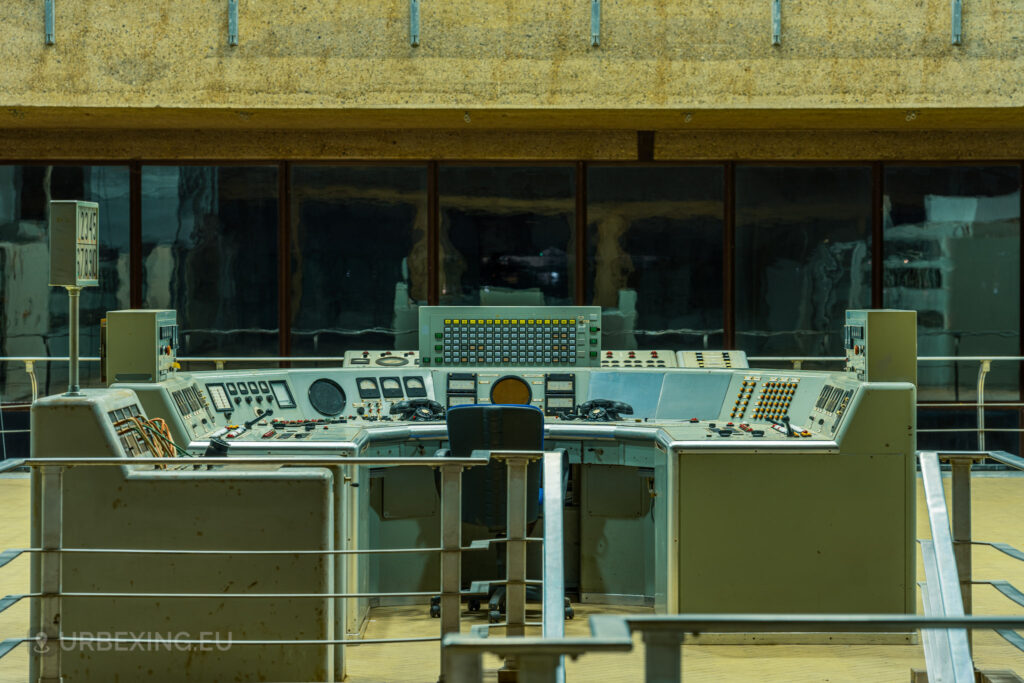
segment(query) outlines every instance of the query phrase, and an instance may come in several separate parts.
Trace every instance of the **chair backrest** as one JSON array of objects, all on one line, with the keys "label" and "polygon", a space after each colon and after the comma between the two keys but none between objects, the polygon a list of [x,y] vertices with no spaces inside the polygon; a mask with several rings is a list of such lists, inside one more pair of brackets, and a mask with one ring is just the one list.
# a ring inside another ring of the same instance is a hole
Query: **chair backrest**
[{"label": "chair backrest", "polygon": [[[446,415],[450,450],[453,457],[468,457],[473,450],[543,450],[544,419],[542,411],[535,407],[526,405],[468,405],[451,408]],[[505,529],[506,525],[507,478],[505,463],[491,462],[488,466],[467,468],[463,475],[462,516],[464,522],[481,525],[493,530]],[[527,521],[537,520],[539,513],[540,463],[534,461],[527,468]]]}]

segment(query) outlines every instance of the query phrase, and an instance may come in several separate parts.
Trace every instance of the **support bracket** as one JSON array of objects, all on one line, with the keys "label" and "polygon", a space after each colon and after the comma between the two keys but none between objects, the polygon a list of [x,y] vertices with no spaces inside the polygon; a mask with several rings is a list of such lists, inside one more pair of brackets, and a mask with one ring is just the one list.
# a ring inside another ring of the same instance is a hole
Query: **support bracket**
[{"label": "support bracket", "polygon": [[45,45],[55,45],[55,0],[44,0],[44,19]]},{"label": "support bracket", "polygon": [[229,46],[234,47],[238,46],[239,42],[238,13],[238,0],[228,0],[228,42]]},{"label": "support bracket", "polygon": [[591,47],[598,47],[600,43],[601,15],[601,0],[591,0],[591,18],[590,41]]},{"label": "support bracket", "polygon": [[962,45],[962,0],[951,0],[951,10],[952,14],[951,21],[951,45]]},{"label": "support bracket", "polygon": [[418,47],[420,44],[420,0],[409,0],[410,19],[409,30],[409,42],[411,47]]},{"label": "support bracket", "polygon": [[781,0],[772,0],[772,26],[771,43],[773,46],[777,46],[781,45]]}]

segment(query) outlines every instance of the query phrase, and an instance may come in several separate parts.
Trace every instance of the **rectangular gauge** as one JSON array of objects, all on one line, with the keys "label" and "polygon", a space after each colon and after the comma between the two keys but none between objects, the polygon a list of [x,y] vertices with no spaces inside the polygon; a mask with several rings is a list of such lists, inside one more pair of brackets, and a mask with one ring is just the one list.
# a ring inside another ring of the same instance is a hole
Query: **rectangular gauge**
[{"label": "rectangular gauge", "polygon": [[448,384],[447,388],[448,392],[469,392],[476,393],[476,382],[477,378],[476,374],[464,373],[450,373],[448,376]]},{"label": "rectangular gauge", "polygon": [[476,404],[476,400],[475,396],[466,396],[450,395],[448,398],[448,408],[464,405],[471,405]]},{"label": "rectangular gauge", "polygon": [[248,387],[251,394],[255,394],[259,393],[259,390],[257,385],[256,382],[248,382]]},{"label": "rectangular gauge", "polygon": [[561,393],[574,393],[575,389],[575,378],[573,374],[563,373],[565,374],[549,374],[545,376],[546,388],[546,392]]},{"label": "rectangular gauge", "polygon": [[267,382],[263,381],[259,381],[259,388],[262,393],[270,393]]},{"label": "rectangular gauge", "polygon": [[236,395],[238,392],[235,383],[231,382],[230,382],[226,384],[228,392],[231,395]]},{"label": "rectangular gauge", "polygon": [[561,410],[566,409],[571,410],[575,407],[574,402],[574,398],[570,396],[548,396],[546,402],[547,408],[550,410]]},{"label": "rectangular gauge", "polygon": [[238,385],[238,389],[240,394],[245,395],[249,393],[245,382],[239,382]]},{"label": "rectangular gauge", "polygon": [[279,408],[295,408],[296,404],[286,381],[282,380],[276,380],[269,383],[271,389]]},{"label": "rectangular gauge", "polygon": [[357,387],[360,398],[365,399],[375,399],[380,398],[380,392],[375,378],[366,377],[356,378]]},{"label": "rectangular gauge", "polygon": [[409,398],[427,397],[427,392],[423,378],[418,376],[407,376],[403,378],[405,386],[406,394]]},{"label": "rectangular gauge", "polygon": [[215,411],[227,413],[232,411],[232,404],[223,384],[207,384],[206,387],[211,399]]},{"label": "rectangular gauge", "polygon": [[382,377],[380,380],[380,386],[382,394],[384,398],[404,398],[404,394],[401,382],[398,377]]}]

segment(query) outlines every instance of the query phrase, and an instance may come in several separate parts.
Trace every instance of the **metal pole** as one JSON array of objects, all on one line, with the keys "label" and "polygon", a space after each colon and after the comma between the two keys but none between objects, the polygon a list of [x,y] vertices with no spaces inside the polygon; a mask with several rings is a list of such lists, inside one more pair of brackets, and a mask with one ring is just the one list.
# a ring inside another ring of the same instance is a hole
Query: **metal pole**
[{"label": "metal pole", "polygon": [[450,681],[461,683],[482,683],[483,679],[482,660],[481,652],[473,650],[459,650],[455,648],[444,648],[442,640],[442,681],[446,673]]},{"label": "metal pole", "polygon": [[43,596],[39,598],[41,617],[40,628],[45,639],[39,659],[39,683],[61,683],[61,647],[60,643],[61,627],[61,561],[62,481],[63,467],[46,467],[42,472],[42,527],[41,540],[44,551],[40,555],[40,588]]},{"label": "metal pole", "polygon": [[985,433],[984,429],[985,425],[984,402],[985,383],[986,377],[991,367],[991,360],[982,360],[979,369],[977,384],[977,414],[978,430],[977,434],[978,440],[978,450],[981,451],[985,450]]},{"label": "metal pole", "polygon": [[[973,457],[951,457],[952,477],[952,540],[965,616],[972,614],[972,566],[971,525],[971,487],[970,474]],[[968,648],[973,649],[973,631],[967,631]]]},{"label": "metal pole", "polygon": [[[563,452],[545,453],[542,460],[543,476],[543,510],[544,518],[542,635],[546,638],[564,638],[565,624],[564,553],[563,537],[564,533],[563,512],[564,508],[563,491]],[[563,657],[558,657],[555,678],[556,683],[565,683]]]},{"label": "metal pole", "polygon": [[533,654],[519,656],[519,670],[516,683],[557,683],[558,679],[557,673],[561,656],[556,654]]},{"label": "metal pole", "polygon": [[682,635],[678,632],[666,632],[648,631],[643,634],[645,646],[645,661],[646,683],[679,683],[681,679],[681,649]]},{"label": "metal pole", "polygon": [[[333,509],[334,527],[333,549],[348,549],[347,540],[347,526],[349,522],[345,504],[346,488],[344,472],[342,466],[331,466],[330,469],[333,481]],[[336,597],[333,601],[333,637],[340,640],[345,638],[347,618],[347,600]],[[336,594],[345,593],[347,566],[345,555],[338,555],[328,561],[333,562],[332,573],[332,587]],[[339,643],[332,646],[332,663],[335,680],[344,680],[346,672],[345,663],[345,645]]]},{"label": "metal pole", "polygon": [[[444,656],[443,639],[447,633],[460,633],[461,589],[461,489],[462,467],[458,465],[442,465],[441,469],[441,531],[440,576],[441,582],[440,615],[442,643],[441,672],[440,680],[445,680],[449,658]],[[479,673],[475,679],[465,679],[453,672],[451,680],[479,680]],[[480,667],[480,656],[475,654],[476,670]]]},{"label": "metal pole", "polygon": [[526,503],[527,489],[526,485],[527,469],[529,458],[525,456],[507,456],[507,527],[506,550],[507,556],[506,619],[508,636],[523,636],[525,632],[526,570]]},{"label": "metal pole", "polygon": [[68,286],[69,304],[69,384],[67,395],[72,396],[80,396],[79,377],[79,303],[81,287],[73,286]]}]

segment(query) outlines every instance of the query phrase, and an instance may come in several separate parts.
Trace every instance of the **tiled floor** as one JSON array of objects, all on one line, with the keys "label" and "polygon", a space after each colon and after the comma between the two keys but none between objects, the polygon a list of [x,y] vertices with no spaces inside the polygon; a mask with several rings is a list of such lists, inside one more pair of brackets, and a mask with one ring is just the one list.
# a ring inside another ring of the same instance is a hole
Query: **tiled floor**
[{"label": "tiled floor", "polygon": [[[843,682],[908,682],[911,668],[924,668],[923,654],[919,646],[888,645],[884,646],[838,645],[779,646],[685,645],[683,657],[684,681]],[[439,657],[436,642],[397,645],[368,645],[347,648],[349,681],[356,682],[436,682]],[[973,484],[974,538],[981,540],[998,540],[1024,548],[1024,477],[975,477]],[[627,654],[589,655],[567,664],[568,681],[642,681],[643,644],[636,638],[634,650]],[[0,477],[0,549],[28,546],[29,536],[29,500],[28,479]],[[423,607],[375,609],[365,634],[369,638],[436,635],[439,621],[428,618]],[[975,635],[976,664],[983,669],[1011,669],[1024,673],[1024,656],[992,632]],[[986,547],[976,547],[974,558],[976,579],[1006,579],[1024,588],[1024,564]],[[981,614],[1019,614],[1024,612],[988,586],[975,587],[975,612]],[[0,570],[0,596],[28,591],[28,559],[21,558]],[[28,652],[24,644],[0,661],[0,683],[26,683]],[[0,639],[27,633],[28,604],[19,604],[0,614]],[[577,619],[567,623],[568,634],[588,634],[586,617],[600,610],[594,606],[577,606]],[[918,536],[930,536],[918,486]],[[484,661],[492,681],[500,661],[490,658]],[[470,625],[482,617],[471,617],[463,622]]]}]

